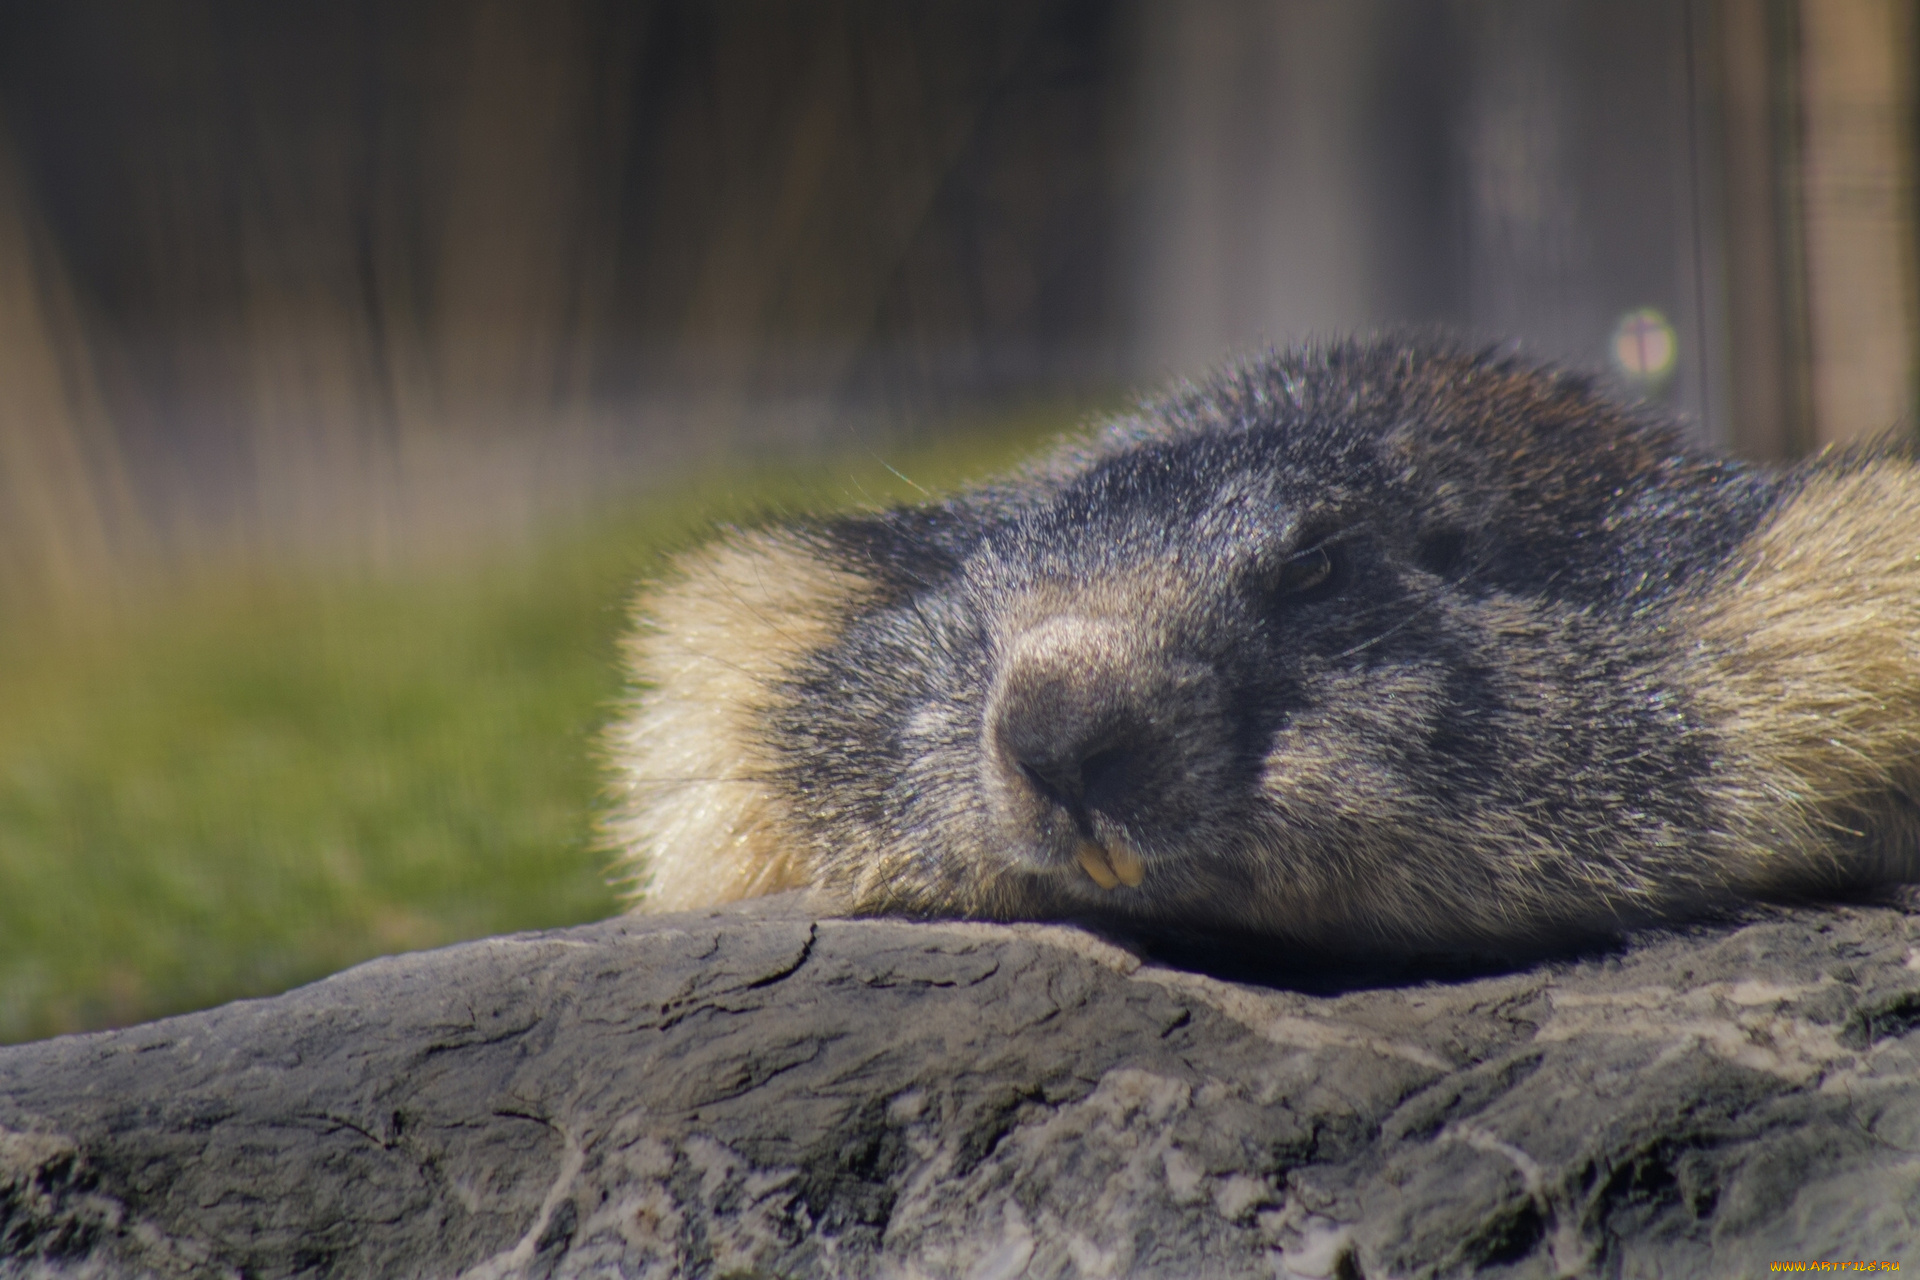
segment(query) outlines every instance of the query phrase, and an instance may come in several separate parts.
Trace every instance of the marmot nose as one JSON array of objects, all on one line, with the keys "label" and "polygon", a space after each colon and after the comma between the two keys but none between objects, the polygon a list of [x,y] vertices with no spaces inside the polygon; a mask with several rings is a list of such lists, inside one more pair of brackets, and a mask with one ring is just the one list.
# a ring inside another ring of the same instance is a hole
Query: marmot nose
[{"label": "marmot nose", "polygon": [[1079,809],[1111,799],[1115,782],[1126,774],[1130,750],[1124,743],[1105,744],[1112,735],[1069,735],[1039,742],[1028,738],[1018,743],[1004,742],[1007,737],[1026,738],[1018,734],[1003,734],[1003,743],[1028,780],[1049,799],[1068,809]]},{"label": "marmot nose", "polygon": [[1002,767],[1045,799],[1079,816],[1117,800],[1141,749],[1143,708],[1136,693],[1140,675],[1123,637],[1112,624],[1067,618],[1052,620],[1017,638],[1002,664],[989,708],[989,731]]}]

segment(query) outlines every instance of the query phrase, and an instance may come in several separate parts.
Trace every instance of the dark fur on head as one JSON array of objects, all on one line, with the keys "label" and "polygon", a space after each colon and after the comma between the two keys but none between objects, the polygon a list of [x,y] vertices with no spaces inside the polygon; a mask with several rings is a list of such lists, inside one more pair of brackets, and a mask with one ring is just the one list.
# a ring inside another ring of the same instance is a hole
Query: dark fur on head
[{"label": "dark fur on head", "polygon": [[[1707,908],[1742,895],[1916,875],[1913,796],[1920,771],[1920,483],[1910,461],[1884,453],[1772,473],[1692,452],[1664,420],[1607,399],[1587,380],[1499,357],[1381,341],[1266,358],[1158,402],[1004,480],[925,506],[822,519],[737,535],[694,558],[652,598],[634,653],[644,691],[614,735],[627,799],[615,829],[661,909],[805,884],[844,910],[1082,919],[1243,932],[1330,947],[1525,943]],[[1805,608],[1880,617],[1827,656],[1805,650],[1833,637]]]}]

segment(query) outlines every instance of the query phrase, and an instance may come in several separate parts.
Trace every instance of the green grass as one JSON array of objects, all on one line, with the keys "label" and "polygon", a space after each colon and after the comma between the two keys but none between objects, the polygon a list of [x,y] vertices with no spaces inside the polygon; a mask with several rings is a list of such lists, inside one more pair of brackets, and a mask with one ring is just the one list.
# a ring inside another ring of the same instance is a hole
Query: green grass
[{"label": "green grass", "polygon": [[[0,1043],[132,1022],[251,995],[271,994],[371,956],[510,930],[568,925],[619,909],[591,830],[599,783],[593,743],[618,689],[613,656],[633,582],[720,517],[915,496],[878,458],[865,456],[811,471],[714,476],[473,564],[387,576],[206,574],[129,614],[83,626],[14,607],[0,630]],[[887,458],[928,488],[1001,465],[1058,418],[1007,425],[993,435]]]}]

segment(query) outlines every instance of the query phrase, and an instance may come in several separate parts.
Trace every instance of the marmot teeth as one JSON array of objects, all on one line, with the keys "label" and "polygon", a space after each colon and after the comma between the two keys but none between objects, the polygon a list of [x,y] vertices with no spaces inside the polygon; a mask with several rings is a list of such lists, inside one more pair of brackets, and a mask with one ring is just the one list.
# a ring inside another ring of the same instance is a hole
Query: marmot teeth
[{"label": "marmot teeth", "polygon": [[1111,890],[1123,885],[1132,888],[1139,887],[1145,877],[1145,867],[1138,857],[1122,843],[1117,841],[1104,845],[1092,840],[1082,839],[1076,849],[1076,858],[1089,877],[1102,889]]},{"label": "marmot teeth", "polygon": [[1473,945],[1536,941],[1713,909],[1743,897],[1920,879],[1920,469],[1894,447],[1833,454],[1773,472],[1695,452],[1653,410],[1611,402],[1585,379],[1503,358],[1387,341],[1271,355],[1145,406],[1003,480],[918,507],[804,520],[722,535],[645,596],[628,654],[637,693],[610,733],[617,803],[607,830],[635,880],[638,910],[674,910],[805,886],[833,910],[1015,918],[1069,917],[1249,932],[1312,945]]}]

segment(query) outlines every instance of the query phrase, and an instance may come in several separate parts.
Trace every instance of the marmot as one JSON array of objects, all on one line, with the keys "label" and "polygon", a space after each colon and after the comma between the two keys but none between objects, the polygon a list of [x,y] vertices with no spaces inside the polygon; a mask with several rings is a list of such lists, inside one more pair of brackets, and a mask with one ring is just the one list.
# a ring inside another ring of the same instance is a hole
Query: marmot
[{"label": "marmot", "polygon": [[1920,467],[1896,447],[1836,453],[1774,471],[1697,452],[1655,409],[1610,401],[1590,379],[1493,353],[1382,339],[1266,356],[1121,417],[1005,479],[921,505],[735,530],[687,556],[644,600],[630,654],[636,697],[611,732],[618,796],[609,829],[637,883],[637,910],[670,911],[807,886],[839,912],[1073,919],[1258,935],[1311,948],[1520,945],[1702,912],[1750,897],[1825,892],[1920,878]]}]

